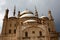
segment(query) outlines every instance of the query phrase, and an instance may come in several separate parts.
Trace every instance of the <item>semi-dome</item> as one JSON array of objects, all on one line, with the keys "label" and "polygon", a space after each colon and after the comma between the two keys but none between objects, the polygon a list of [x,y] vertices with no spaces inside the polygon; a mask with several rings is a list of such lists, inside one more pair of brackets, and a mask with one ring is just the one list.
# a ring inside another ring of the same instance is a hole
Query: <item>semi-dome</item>
[{"label": "semi-dome", "polygon": [[27,10],[24,11],[19,14],[21,15],[20,18],[29,17],[35,17],[33,13],[31,11]]},{"label": "semi-dome", "polygon": [[28,20],[27,20],[22,23],[25,23],[36,22],[38,21],[34,20],[30,20],[32,19]]}]

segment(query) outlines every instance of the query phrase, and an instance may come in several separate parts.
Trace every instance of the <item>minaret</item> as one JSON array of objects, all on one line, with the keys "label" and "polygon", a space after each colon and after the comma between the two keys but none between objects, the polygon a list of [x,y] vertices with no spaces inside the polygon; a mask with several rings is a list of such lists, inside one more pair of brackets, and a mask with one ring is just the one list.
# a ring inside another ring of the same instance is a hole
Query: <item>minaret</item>
[{"label": "minaret", "polygon": [[55,25],[54,20],[53,18],[50,10],[48,11],[49,23],[49,27],[51,32],[55,32],[56,30],[55,31],[55,27],[54,23]]},{"label": "minaret", "polygon": [[51,11],[49,9],[48,14],[49,20],[54,20],[52,16]]},{"label": "minaret", "polygon": [[8,19],[8,15],[9,11],[7,8],[5,14],[4,19]]},{"label": "minaret", "polygon": [[38,13],[36,7],[35,8],[35,16],[38,17]]},{"label": "minaret", "polygon": [[6,29],[8,20],[8,16],[9,10],[7,8],[5,14],[3,21],[2,33],[0,34],[5,35],[6,35]]},{"label": "minaret", "polygon": [[13,15],[14,17],[16,13],[16,6],[14,6],[14,10]]},{"label": "minaret", "polygon": [[53,35],[53,40],[58,40],[58,33],[56,31],[55,27],[55,23],[52,15],[50,10],[48,11],[49,23],[49,33],[53,34],[51,36]]},{"label": "minaret", "polygon": [[20,11],[18,11],[18,19],[20,16]]}]

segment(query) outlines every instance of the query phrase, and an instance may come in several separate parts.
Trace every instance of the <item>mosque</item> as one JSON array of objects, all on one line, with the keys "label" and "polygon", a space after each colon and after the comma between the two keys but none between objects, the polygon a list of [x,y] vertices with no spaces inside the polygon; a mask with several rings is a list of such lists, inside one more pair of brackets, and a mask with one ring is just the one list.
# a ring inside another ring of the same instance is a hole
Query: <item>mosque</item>
[{"label": "mosque", "polygon": [[12,17],[8,17],[9,11],[9,9],[6,9],[5,11],[5,15],[3,21],[2,31],[0,35],[0,40],[58,40],[58,32],[56,32],[54,20],[54,18],[53,18],[51,10],[48,11],[48,18],[47,16],[43,16],[39,17],[38,12],[36,6],[35,8],[35,12],[33,12],[29,10],[25,9],[27,10],[21,11],[23,12],[18,11],[18,15],[16,17],[16,9],[14,6],[14,10],[13,15]]}]

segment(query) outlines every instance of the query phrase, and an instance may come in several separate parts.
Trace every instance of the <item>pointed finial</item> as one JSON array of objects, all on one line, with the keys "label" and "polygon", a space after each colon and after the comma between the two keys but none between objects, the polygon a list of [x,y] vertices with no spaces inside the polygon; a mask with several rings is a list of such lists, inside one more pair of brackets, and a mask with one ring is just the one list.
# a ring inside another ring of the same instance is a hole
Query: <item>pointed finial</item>
[{"label": "pointed finial", "polygon": [[18,11],[18,19],[20,16],[20,11]]},{"label": "pointed finial", "polygon": [[37,11],[36,5],[35,7],[35,11]]},{"label": "pointed finial", "polygon": [[35,8],[35,12],[38,13],[37,10],[36,5]]},{"label": "pointed finial", "polygon": [[51,11],[49,8],[48,11]]},{"label": "pointed finial", "polygon": [[49,12],[51,13],[51,10],[49,8],[48,11]]},{"label": "pointed finial", "polygon": [[8,7],[6,10],[7,11],[9,11]]},{"label": "pointed finial", "polygon": [[16,10],[16,6],[14,6],[14,9],[13,16],[15,16]]},{"label": "pointed finial", "polygon": [[35,7],[35,16],[38,17],[38,14],[36,6]]},{"label": "pointed finial", "polygon": [[26,10],[28,10],[27,7]]}]

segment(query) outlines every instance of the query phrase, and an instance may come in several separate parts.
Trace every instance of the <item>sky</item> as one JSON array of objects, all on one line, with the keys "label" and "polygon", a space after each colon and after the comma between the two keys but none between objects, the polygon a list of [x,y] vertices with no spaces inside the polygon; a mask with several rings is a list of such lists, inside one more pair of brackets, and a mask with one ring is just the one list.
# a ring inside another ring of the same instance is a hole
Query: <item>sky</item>
[{"label": "sky", "polygon": [[58,32],[60,32],[60,0],[0,0],[0,31],[1,33],[3,23],[3,19],[5,14],[5,11],[8,7],[9,11],[9,16],[10,18],[13,14],[14,4],[16,7],[16,14],[17,16],[17,12],[20,11],[22,12],[23,11],[26,9],[31,10],[33,13],[34,11],[35,5],[38,11],[39,17],[41,17],[43,13],[44,16],[48,16],[48,10],[51,10],[52,11],[52,15],[54,19],[56,28],[57,33]]}]

